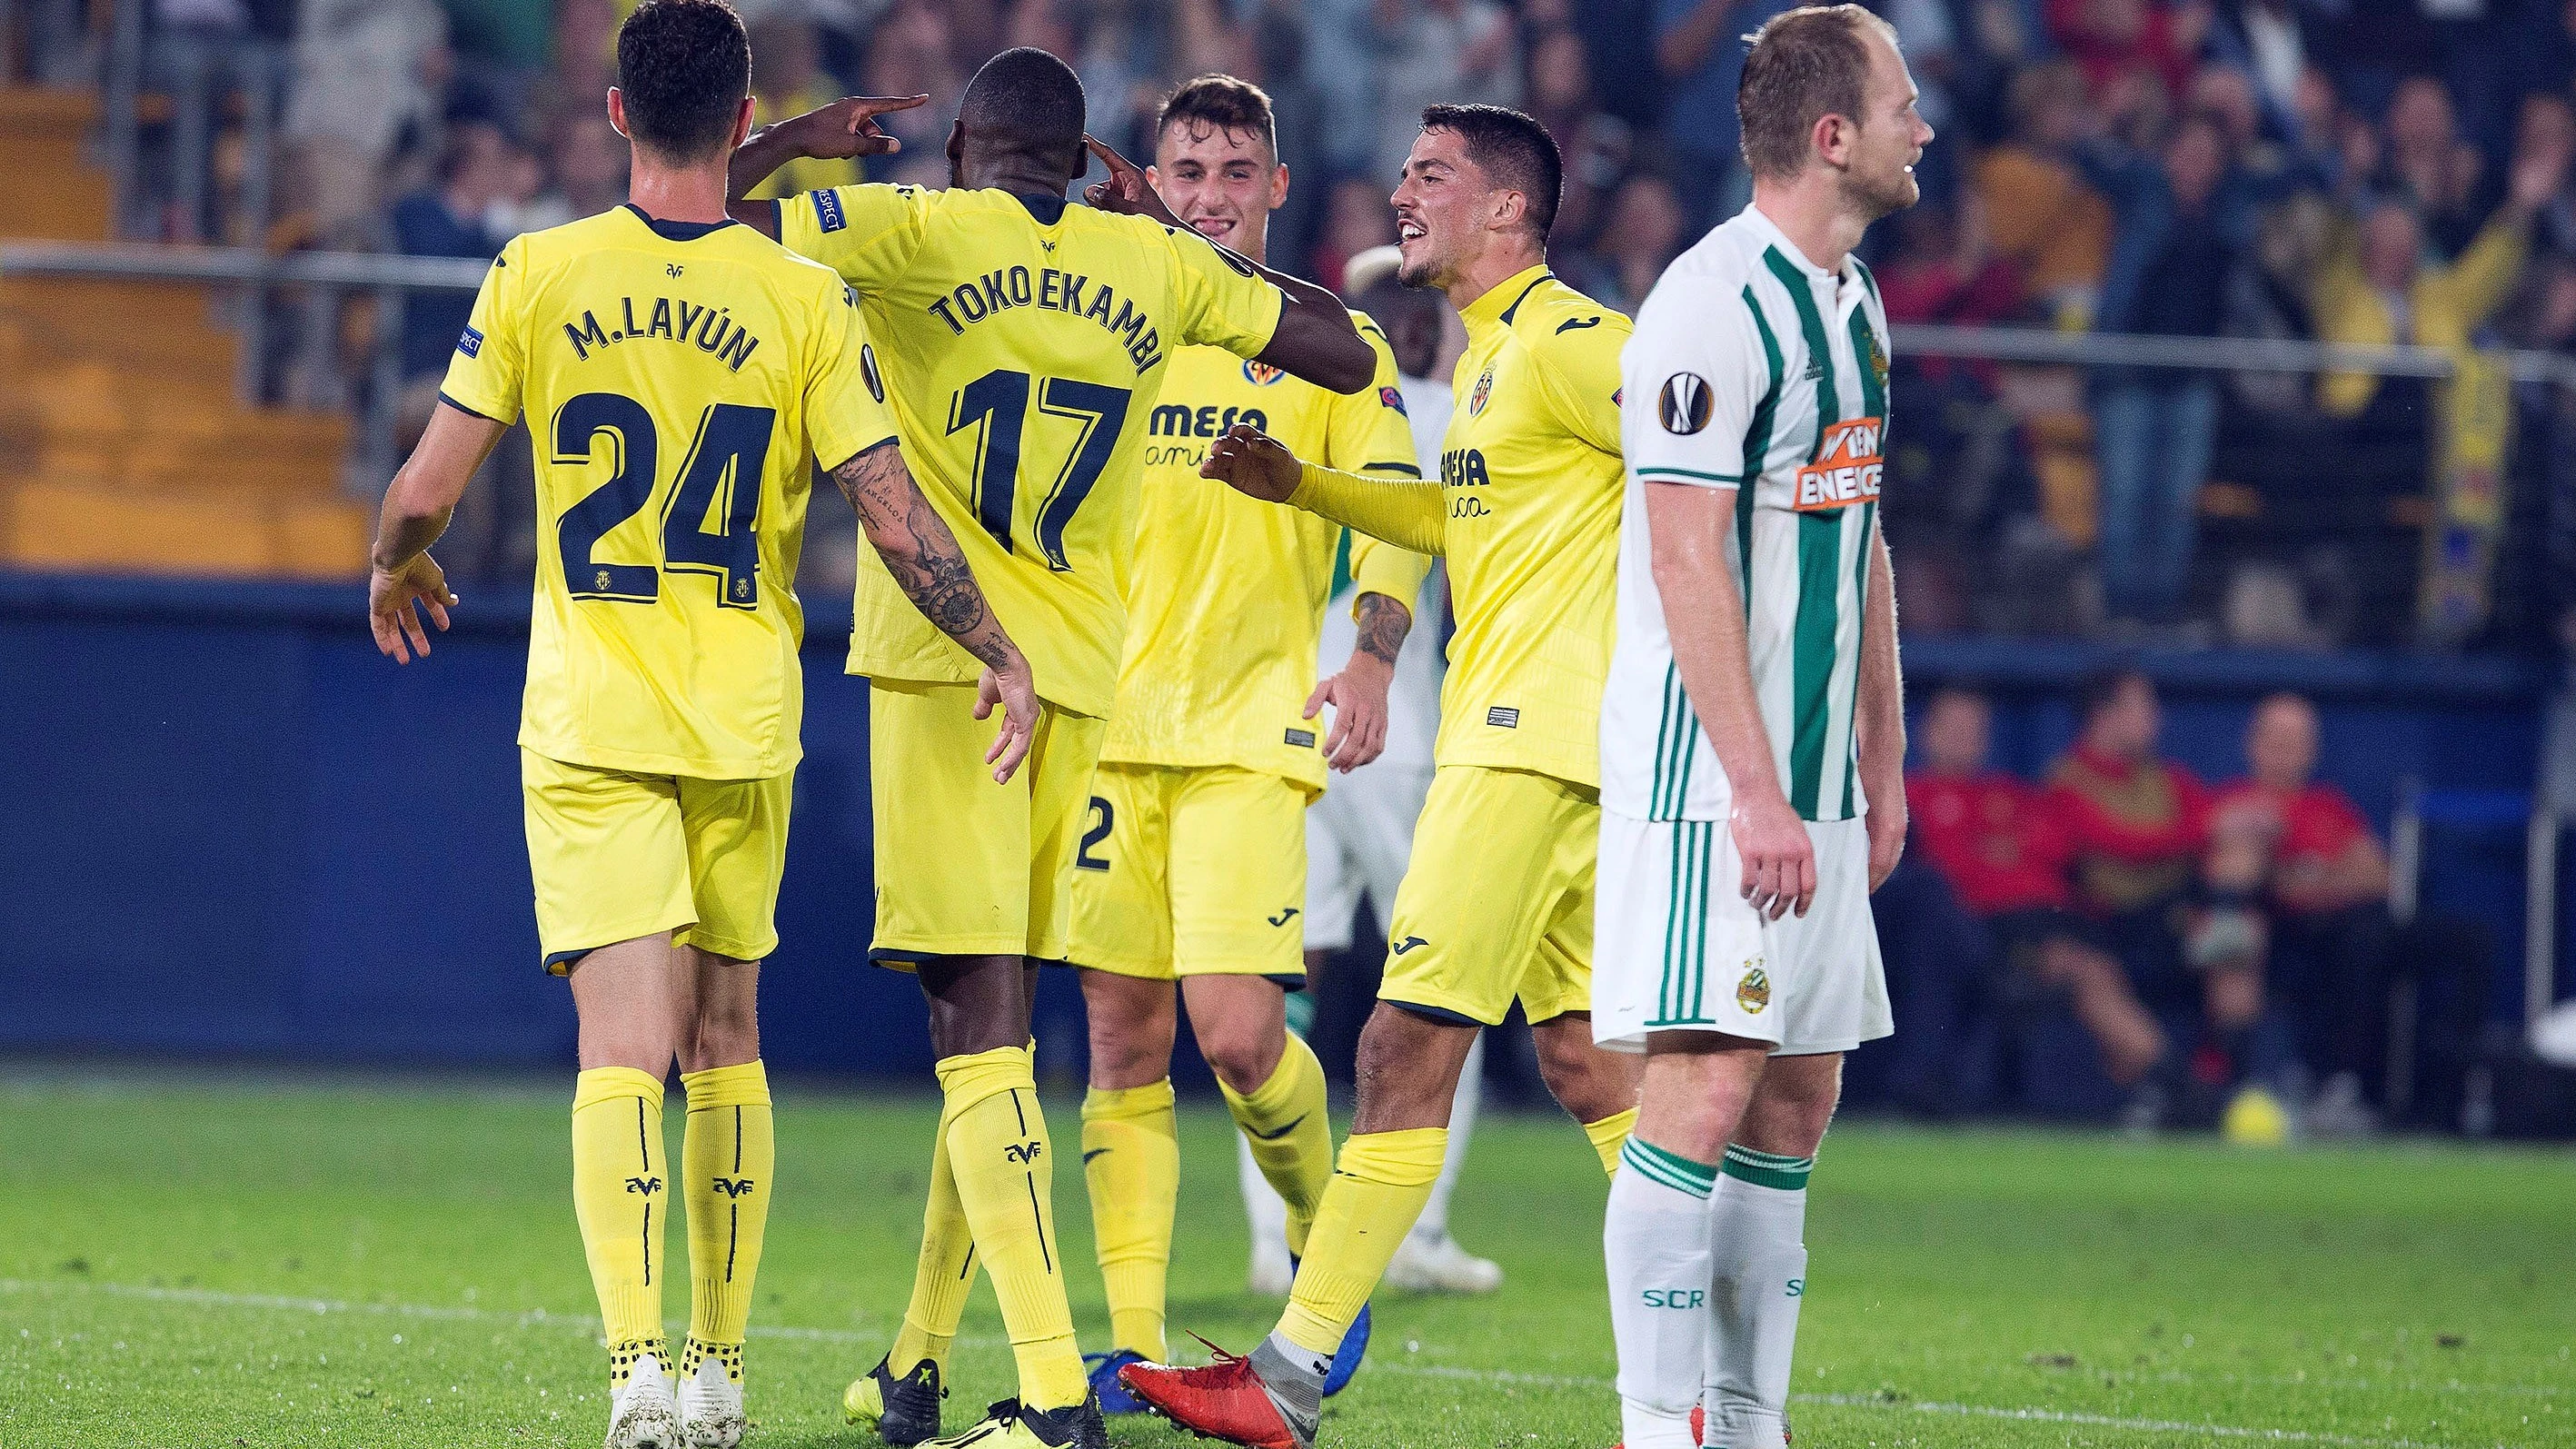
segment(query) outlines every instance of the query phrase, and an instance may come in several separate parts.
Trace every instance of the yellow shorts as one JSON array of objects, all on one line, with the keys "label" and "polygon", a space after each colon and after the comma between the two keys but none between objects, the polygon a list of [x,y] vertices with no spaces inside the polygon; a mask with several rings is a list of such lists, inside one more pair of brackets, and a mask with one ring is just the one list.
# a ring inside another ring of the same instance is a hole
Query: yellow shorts
[{"label": "yellow shorts", "polygon": [[1008,784],[996,785],[984,757],[1001,725],[1000,711],[985,720],[974,719],[974,685],[872,679],[870,693],[876,906],[872,960],[903,970],[925,956],[1012,955],[1062,959],[1071,915],[1069,879],[1083,835],[1093,769],[1106,732],[1106,721],[1045,706],[1030,754]]},{"label": "yellow shorts", "polygon": [[1447,1019],[1500,1024],[1517,995],[1531,1023],[1589,1009],[1594,921],[1594,880],[1600,815],[1597,791],[1538,773],[1471,766],[1438,768],[1415,833],[1415,850],[1391,911],[1390,952],[1379,998]]},{"label": "yellow shorts", "polygon": [[558,761],[522,747],[523,808],[544,964],[559,976],[590,950],[671,930],[676,942],[740,960],[761,960],[777,948],[775,918],[791,812],[793,772],[753,780],[712,780],[609,770]]},{"label": "yellow shorts", "polygon": [[1303,985],[1303,918],[1306,870],[1305,814],[1311,795],[1305,786],[1275,774],[1231,767],[1178,768],[1103,763],[1094,774],[1087,830],[1075,863],[1070,963],[1158,981],[1193,975],[1263,975],[1293,989]]}]

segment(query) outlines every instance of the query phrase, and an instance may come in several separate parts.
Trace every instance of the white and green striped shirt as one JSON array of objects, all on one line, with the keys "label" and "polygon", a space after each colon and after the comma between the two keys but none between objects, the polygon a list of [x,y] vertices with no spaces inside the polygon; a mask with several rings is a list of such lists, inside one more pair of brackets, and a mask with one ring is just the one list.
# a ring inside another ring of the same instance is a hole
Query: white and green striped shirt
[{"label": "white and green striped shirt", "polygon": [[1854,725],[1869,539],[1875,522],[1887,416],[1887,325],[1873,279],[1856,258],[1834,274],[1813,266],[1768,218],[1750,206],[1677,258],[1644,303],[1623,358],[1623,442],[1628,469],[1617,586],[1617,639],[1602,715],[1602,806],[1637,819],[1725,820],[1732,793],[1672,662],[1669,622],[1652,575],[1644,496],[1650,482],[1735,490],[1728,559],[1746,605],[1751,671],[1766,733],[1791,805],[1806,820],[1853,819],[1867,807],[1857,777]]}]

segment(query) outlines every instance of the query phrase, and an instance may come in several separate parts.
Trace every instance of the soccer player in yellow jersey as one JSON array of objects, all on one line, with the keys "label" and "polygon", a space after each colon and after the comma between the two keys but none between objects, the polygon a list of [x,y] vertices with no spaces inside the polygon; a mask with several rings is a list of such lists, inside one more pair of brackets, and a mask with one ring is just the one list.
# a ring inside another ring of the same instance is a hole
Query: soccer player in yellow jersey
[{"label": "soccer player in yellow jersey", "polygon": [[1477,1029],[1501,1022],[1517,994],[1532,1025],[1544,1078],[1613,1171],[1637,1101],[1634,1066],[1592,1044],[1589,1011],[1593,876],[1599,822],[1597,716],[1612,644],[1612,597],[1622,486],[1619,361],[1628,321],[1552,278],[1543,256],[1560,191],[1561,163],[1548,132],[1525,114],[1488,106],[1431,106],[1394,197],[1406,285],[1442,287],[1469,329],[1438,484],[1363,475],[1304,462],[1261,431],[1239,425],[1213,448],[1203,470],[1254,497],[1293,504],[1410,549],[1446,555],[1457,621],[1431,788],[1390,924],[1390,961],[1359,1051],[1360,1101],[1279,1328],[1249,1356],[1187,1371],[1134,1364],[1121,1372],[1128,1389],[1193,1432],[1268,1449],[1303,1449],[1314,1441],[1322,1386],[1335,1349],[1419,1213],[1442,1164],[1454,1087]]},{"label": "soccer player in yellow jersey", "polygon": [[[952,757],[991,734],[972,714],[973,661],[909,615],[885,573],[861,560],[850,671],[870,677],[877,911],[873,957],[917,972],[926,995],[944,1100],[914,1293],[887,1359],[849,1388],[844,1407],[899,1445],[937,1433],[940,1378],[977,1257],[994,1281],[1019,1370],[1020,1392],[968,1435],[982,1448],[1106,1442],[1072,1330],[1049,1203],[1054,1157],[1035,1096],[1028,1037],[1036,964],[1066,955],[1074,863],[1088,825],[1091,782],[1115,693],[1149,421],[1176,352],[1199,344],[1348,393],[1371,384],[1377,361],[1335,297],[1221,248],[1170,218],[1068,205],[1065,192],[1086,167],[1081,84],[1060,59],[1026,47],[995,56],[970,83],[948,143],[952,190],[866,184],[738,207],[735,214],[837,270],[855,289],[880,347],[897,427],[935,508],[951,523],[1002,621],[1030,652],[1046,707],[1021,783],[1001,792]],[[847,154],[889,102],[849,100],[782,124],[737,153],[733,178],[746,188],[791,154]],[[1116,199],[1122,211],[1160,209],[1131,166]]]},{"label": "soccer player in yellow jersey", "polygon": [[[723,0],[647,0],[622,27],[609,118],[634,143],[630,204],[509,243],[484,281],[425,437],[390,486],[373,555],[370,616],[379,647],[402,663],[431,648],[418,610],[443,629],[455,600],[428,550],[489,448],[523,412],[534,430],[541,536],[521,744],[525,815],[543,959],[568,981],[579,1016],[579,1078],[572,1114],[575,1207],[611,1348],[610,1449],[732,1446],[743,1433],[742,1348],[771,1188],[772,1126],[755,1013],[759,961],[771,952],[801,717],[801,610],[792,588],[813,465],[828,464],[907,598],[983,663],[983,705],[1007,704],[990,765],[1007,777],[1040,724],[1028,666],[988,607],[952,535],[909,480],[863,321],[838,277],[725,218],[725,157],[749,126],[748,50],[740,22]],[[672,1195],[686,1202],[692,1326],[676,1361],[663,1340],[664,1234]],[[688,1097],[683,1156],[665,1160],[662,1083],[676,1060]]]},{"label": "soccer player in yellow jersey", "polygon": [[[1150,422],[1123,663],[1074,879],[1070,961],[1080,968],[1090,1033],[1090,1089],[1083,1108],[1083,1159],[1113,1335],[1113,1352],[1095,1356],[1091,1377],[1106,1413],[1141,1411],[1115,1378],[1125,1363],[1166,1360],[1165,1287],[1180,1173],[1170,1065],[1179,999],[1255,1159],[1288,1204],[1288,1249],[1300,1254],[1333,1163],[1324,1078],[1313,1050],[1286,1030],[1286,991],[1302,984],[1306,811],[1332,764],[1347,770],[1375,757],[1384,740],[1387,687],[1428,560],[1364,538],[1353,551],[1367,630],[1349,668],[1316,684],[1318,642],[1342,529],[1314,515],[1246,499],[1198,474],[1211,442],[1244,420],[1339,468],[1419,478],[1392,355],[1374,321],[1352,314],[1378,358],[1375,388],[1341,396],[1214,347],[1177,352]],[[1246,80],[1211,74],[1182,84],[1161,107],[1150,184],[1184,222],[1256,260],[1265,256],[1268,216],[1288,192],[1268,96]],[[1355,1369],[1365,1324],[1353,1327],[1345,1363]],[[1331,703],[1330,739],[1316,716]]]}]

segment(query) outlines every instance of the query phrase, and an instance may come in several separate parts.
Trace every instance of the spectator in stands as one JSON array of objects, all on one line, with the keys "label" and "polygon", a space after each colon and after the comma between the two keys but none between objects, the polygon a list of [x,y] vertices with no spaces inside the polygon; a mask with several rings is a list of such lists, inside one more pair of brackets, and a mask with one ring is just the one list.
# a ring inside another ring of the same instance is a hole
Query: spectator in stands
[{"label": "spectator in stands", "polygon": [[1794,8],[1794,0],[1654,0],[1657,66],[1667,86],[1666,137],[1673,169],[1689,219],[1686,231],[1694,236],[1739,211],[1750,198],[1750,178],[1741,156],[1737,96],[1746,51],[1741,39],[1772,17]]},{"label": "spectator in stands", "polygon": [[[389,221],[397,251],[409,256],[495,258],[506,238],[494,236],[486,220],[490,213],[518,199],[517,190],[524,182],[523,154],[499,126],[482,120],[453,124],[435,166],[436,187],[402,197],[392,205]],[[439,379],[470,315],[473,297],[464,293],[415,293],[403,310],[401,358],[405,384],[404,433],[413,437],[426,422]]]},{"label": "spectator in stands", "polygon": [[2163,6],[2144,0],[2047,0],[2043,10],[2053,37],[2079,67],[2096,96],[2104,94],[2119,77],[2140,72],[2152,78],[2169,103],[2181,94],[2209,24],[2209,11],[2205,2]]},{"label": "spectator in stands", "polygon": [[[2423,231],[2417,214],[2400,201],[2380,201],[2361,220],[2356,238],[2333,253],[2315,282],[2311,303],[2320,340],[2367,345],[2404,343],[2463,348],[2510,292],[2529,252],[2528,236],[2534,215],[2558,193],[2570,161],[2568,143],[2544,134],[2514,159],[2505,202],[2454,264],[2425,264]],[[2320,405],[2332,416],[2351,418],[2366,412],[2379,390],[2379,377],[2369,373],[2327,373],[2318,382]]]},{"label": "spectator in stands", "polygon": [[1392,244],[1396,238],[1388,185],[1374,178],[1350,177],[1333,184],[1310,273],[1321,286],[1340,291],[1345,267],[1351,258],[1380,245]]},{"label": "spectator in stands", "polygon": [[448,66],[446,15],[433,0],[308,0],[299,7],[283,131],[291,146],[298,178],[290,190],[308,219],[308,230],[331,247],[366,245],[383,205],[377,179],[404,134],[430,127],[438,118],[438,92]]},{"label": "spectator in stands", "polygon": [[1605,306],[1632,316],[1669,264],[1693,238],[1685,235],[1686,216],[1675,188],[1663,178],[1646,172],[1630,176],[1617,190],[1593,247],[1570,258],[1565,271],[1571,284]]},{"label": "spectator in stands", "polygon": [[2281,693],[2266,698],[2253,713],[2244,741],[2250,776],[2219,791],[2212,811],[2218,834],[2245,833],[2256,843],[2269,925],[2268,983],[2292,1016],[2301,1058],[2324,1082],[2308,1111],[2308,1126],[2321,1132],[2366,1130],[2375,1123],[2367,1102],[2377,1099],[2384,1083],[2389,988],[2396,965],[2397,928],[2388,908],[2390,860],[2366,821],[2343,791],[2314,779],[2320,724],[2314,706],[2297,694]]},{"label": "spectator in stands", "polygon": [[2417,217],[2428,245],[2445,262],[2460,257],[2474,241],[2495,198],[2483,187],[2487,166],[2476,148],[2459,135],[2450,93],[2440,80],[2429,75],[2413,75],[2400,82],[2389,104],[2385,126],[2387,141],[2376,186],[2384,195],[2406,205]]},{"label": "spectator in stands", "polygon": [[2087,104],[2083,74],[2068,62],[2053,62],[2024,69],[2012,82],[2012,138],[1976,159],[1971,168],[1973,184],[1982,199],[1995,252],[2022,275],[2026,304],[2049,316],[2089,317],[2104,270],[2113,219],[2108,205],[2085,185],[2070,158],[2076,146],[2100,127]]},{"label": "spectator in stands", "polygon": [[1988,926],[1994,942],[1993,975],[2005,1004],[2060,998],[2098,1045],[2105,1073],[2132,1093],[2127,1115],[2133,1126],[2151,1127],[2162,1121],[2171,1099],[2171,1060],[2165,1032],[2140,1001],[2096,925],[2075,914],[2067,874],[2071,844],[2038,790],[1989,765],[1990,710],[1984,696],[1956,686],[1937,692],[1924,713],[1921,738],[1924,768],[1906,778],[1914,841],[1954,887],[1962,904]]},{"label": "spectator in stands", "polygon": [[[2228,140],[2215,118],[2196,115],[2179,127],[2159,158],[2133,152],[2094,154],[2087,172],[2114,204],[2116,234],[2094,323],[2105,332],[2203,338],[2219,335],[2230,278],[2250,248],[2254,216],[2250,202],[2226,195],[2232,180]],[[2171,624],[2182,607],[2192,559],[2198,491],[2206,480],[2217,424],[2217,375],[2183,370],[2118,369],[2104,371],[2096,395],[2101,571],[2106,607],[2111,617],[2144,623]]]},{"label": "spectator in stands", "polygon": [[2082,726],[2077,742],[2051,769],[2045,801],[2068,840],[2076,902],[2100,927],[2143,1000],[2161,1012],[2197,1013],[2209,1036],[2191,1069],[2194,1083],[2216,1090],[2241,1071],[2269,1072],[2274,1063],[2254,1060],[2263,1007],[2259,944],[2207,933],[2197,902],[2202,864],[2210,843],[2209,795],[2191,771],[2157,757],[2161,715],[2153,683],[2135,668],[2116,668],[2092,676],[2081,690]]}]

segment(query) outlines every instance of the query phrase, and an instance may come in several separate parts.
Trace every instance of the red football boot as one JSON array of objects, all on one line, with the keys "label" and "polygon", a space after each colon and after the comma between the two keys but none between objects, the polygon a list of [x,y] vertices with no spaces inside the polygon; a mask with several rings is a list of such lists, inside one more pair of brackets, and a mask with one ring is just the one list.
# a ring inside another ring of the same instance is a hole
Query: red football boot
[{"label": "red football boot", "polygon": [[[1704,1406],[1694,1404],[1689,1417],[1689,1428],[1691,1437],[1694,1444],[1704,1443],[1705,1434],[1705,1423]],[[1625,1449],[1624,1443],[1614,1445],[1611,1449]]]},{"label": "red football boot", "polygon": [[1316,1423],[1314,1415],[1293,1416],[1246,1358],[1216,1350],[1216,1362],[1205,1367],[1179,1368],[1148,1363],[1128,1364],[1120,1370],[1120,1383],[1150,1407],[1191,1433],[1255,1449],[1313,1449]]}]

